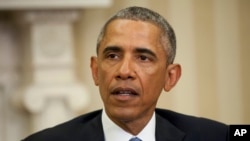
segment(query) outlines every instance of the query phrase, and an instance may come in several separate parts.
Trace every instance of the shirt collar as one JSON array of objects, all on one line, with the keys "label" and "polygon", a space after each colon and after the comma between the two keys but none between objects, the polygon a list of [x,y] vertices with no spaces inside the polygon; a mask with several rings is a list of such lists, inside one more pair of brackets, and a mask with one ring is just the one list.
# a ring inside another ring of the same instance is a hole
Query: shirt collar
[{"label": "shirt collar", "polygon": [[[125,131],[117,125],[111,120],[110,120],[105,111],[106,110],[103,110],[102,115],[102,121],[104,133],[105,139],[105,141],[118,141],[116,140],[123,141],[129,141],[133,136],[133,135]],[[155,141],[155,128],[156,124],[155,113],[154,113],[147,125],[144,128],[137,136],[139,138],[144,141]]]}]

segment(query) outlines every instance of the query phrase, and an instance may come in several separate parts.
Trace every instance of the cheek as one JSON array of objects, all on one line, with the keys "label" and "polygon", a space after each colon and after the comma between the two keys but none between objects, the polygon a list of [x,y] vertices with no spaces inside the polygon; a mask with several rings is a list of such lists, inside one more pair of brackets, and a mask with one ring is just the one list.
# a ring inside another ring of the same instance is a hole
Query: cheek
[{"label": "cheek", "polygon": [[99,81],[102,83],[99,83],[105,86],[109,84],[109,82],[110,84],[114,74],[114,69],[111,69],[111,67],[107,67],[107,65],[100,65],[99,68],[100,68],[98,73],[99,77]]},{"label": "cheek", "polygon": [[[141,69],[137,71],[137,74],[140,76],[141,82],[144,82],[150,85],[150,84],[152,85],[156,84],[157,85],[163,84],[165,79],[166,68],[164,68],[160,66],[150,66],[152,67],[139,68]],[[152,88],[151,86],[150,88]]]},{"label": "cheek", "polygon": [[140,83],[141,83],[143,91],[147,98],[152,98],[157,99],[159,96],[164,87],[165,83],[165,70],[163,69],[158,69],[148,68],[143,70],[139,73],[138,74],[140,79]]},{"label": "cheek", "polygon": [[110,71],[101,67],[98,68],[100,68],[98,73],[99,79],[99,91],[101,95],[101,97],[105,104],[108,100],[109,95],[108,93],[109,89],[108,89],[110,85],[111,81],[111,77],[109,72]]}]

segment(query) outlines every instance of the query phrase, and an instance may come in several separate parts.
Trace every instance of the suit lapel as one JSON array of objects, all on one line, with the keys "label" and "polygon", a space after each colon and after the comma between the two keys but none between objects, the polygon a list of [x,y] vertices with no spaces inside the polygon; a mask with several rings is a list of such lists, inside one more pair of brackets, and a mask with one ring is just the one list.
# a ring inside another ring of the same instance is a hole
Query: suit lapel
[{"label": "suit lapel", "polygon": [[84,140],[81,141],[104,141],[104,135],[101,119],[101,112],[97,112],[99,113],[95,116],[95,118],[86,123],[87,122],[82,122],[86,125],[83,125],[81,129],[81,133],[82,133],[80,138]]},{"label": "suit lapel", "polygon": [[177,128],[166,119],[157,114],[156,115],[156,141],[182,141],[184,139],[185,133],[180,130]]},{"label": "suit lapel", "polygon": [[[156,113],[156,141],[183,141],[184,138],[186,134],[177,128],[171,123],[166,119]],[[93,117],[89,117],[94,119],[87,122],[83,122],[84,126],[81,126],[81,137],[76,137],[79,139],[84,139],[81,141],[104,141],[104,134],[101,119],[101,113],[100,111]]]}]

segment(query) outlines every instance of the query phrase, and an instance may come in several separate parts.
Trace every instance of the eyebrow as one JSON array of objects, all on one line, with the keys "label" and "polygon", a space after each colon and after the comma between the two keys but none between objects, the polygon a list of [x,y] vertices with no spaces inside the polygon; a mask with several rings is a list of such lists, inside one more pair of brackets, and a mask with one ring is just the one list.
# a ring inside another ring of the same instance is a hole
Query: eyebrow
[{"label": "eyebrow", "polygon": [[146,48],[139,47],[135,49],[135,52],[138,53],[145,53],[150,55],[154,57],[156,57],[156,54],[152,51],[151,50]]},{"label": "eyebrow", "polygon": [[106,53],[111,51],[112,52],[121,52],[122,50],[120,47],[116,46],[109,46],[105,48],[102,53],[105,54],[106,54]]},{"label": "eyebrow", "polygon": [[[148,54],[156,58],[156,54],[152,51],[149,49],[142,47],[138,47],[136,48],[135,48],[134,52],[137,53],[143,53]],[[124,50],[120,47],[118,46],[110,46],[106,47],[103,51],[103,54],[106,54],[108,52],[121,52]]]}]

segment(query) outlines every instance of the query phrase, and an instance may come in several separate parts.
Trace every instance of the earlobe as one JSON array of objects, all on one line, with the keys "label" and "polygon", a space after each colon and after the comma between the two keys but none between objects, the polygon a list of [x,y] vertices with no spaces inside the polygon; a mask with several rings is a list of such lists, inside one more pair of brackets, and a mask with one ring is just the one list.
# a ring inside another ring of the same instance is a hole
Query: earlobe
[{"label": "earlobe", "polygon": [[177,83],[179,79],[181,76],[181,66],[178,64],[170,64],[167,69],[167,70],[165,78],[165,83],[164,90],[167,92],[171,90]]},{"label": "earlobe", "polygon": [[97,57],[93,57],[92,55],[91,59],[90,68],[91,66],[92,75],[95,85],[98,86],[99,85],[98,76],[98,70]]}]

